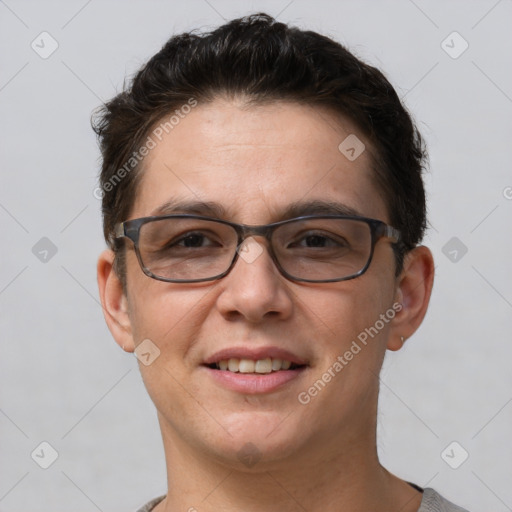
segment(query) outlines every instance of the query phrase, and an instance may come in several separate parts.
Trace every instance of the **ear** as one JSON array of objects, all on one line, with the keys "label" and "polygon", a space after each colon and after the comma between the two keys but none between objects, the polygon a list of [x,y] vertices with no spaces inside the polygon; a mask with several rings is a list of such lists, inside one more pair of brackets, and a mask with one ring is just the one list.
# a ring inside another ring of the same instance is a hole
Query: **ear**
[{"label": "ear", "polygon": [[[394,351],[400,349],[404,343],[418,328],[423,320],[427,310],[431,294],[434,276],[434,261],[430,250],[424,246],[419,246],[407,253],[404,259],[404,267],[397,281],[395,300],[397,312],[391,324],[387,348]],[[400,303],[402,308],[397,308]]]},{"label": "ear", "polygon": [[134,352],[134,345],[130,320],[128,312],[128,300],[123,290],[122,283],[113,268],[114,254],[112,250],[105,250],[99,257],[97,265],[97,279],[101,301],[105,319],[108,327],[117,344],[122,347],[126,352]]}]

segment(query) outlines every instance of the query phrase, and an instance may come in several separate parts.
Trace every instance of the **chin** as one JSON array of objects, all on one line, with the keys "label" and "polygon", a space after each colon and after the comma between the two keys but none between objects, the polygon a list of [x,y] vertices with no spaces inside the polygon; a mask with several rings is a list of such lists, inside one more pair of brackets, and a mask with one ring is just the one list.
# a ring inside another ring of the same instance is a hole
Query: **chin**
[{"label": "chin", "polygon": [[306,430],[297,423],[297,415],[282,411],[267,411],[259,412],[236,413],[221,423],[225,428],[224,434],[215,447],[220,447],[223,454],[230,453],[229,458],[238,460],[244,456],[264,459],[266,461],[277,461],[288,457],[299,449],[299,445],[306,443]]}]

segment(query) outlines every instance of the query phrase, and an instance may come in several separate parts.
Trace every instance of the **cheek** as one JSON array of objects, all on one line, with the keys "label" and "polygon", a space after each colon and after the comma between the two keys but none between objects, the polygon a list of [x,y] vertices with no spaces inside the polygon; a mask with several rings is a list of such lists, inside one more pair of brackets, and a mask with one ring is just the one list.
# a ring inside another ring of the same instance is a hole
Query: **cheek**
[{"label": "cheek", "polygon": [[384,293],[379,286],[361,276],[357,279],[336,284],[303,298],[303,302],[306,306],[304,313],[309,323],[307,332],[313,333],[312,343],[316,345],[314,352],[316,356],[310,375],[297,398],[301,406],[308,405],[306,411],[320,419],[327,432],[331,432],[333,425],[351,424],[356,416],[360,416],[362,422],[371,421],[378,394],[378,377],[385,351],[387,331],[390,324],[377,325],[380,329],[373,330],[380,317],[388,308],[388,293]]},{"label": "cheek", "polygon": [[209,299],[214,285],[182,285],[167,283],[149,278],[140,271],[140,275],[134,275],[129,291],[130,303],[130,317],[133,334],[136,345],[145,339],[149,339],[155,343],[159,349],[162,362],[166,360],[178,357],[186,362],[188,353],[193,346],[199,331],[211,307]]},{"label": "cheek", "polygon": [[329,391],[323,392],[317,406],[324,405],[328,408],[333,395],[342,397],[350,408],[374,399],[378,381],[375,377],[379,374],[385,352],[390,319],[381,320],[381,315],[390,309],[391,291],[372,277],[364,275],[355,280],[339,283],[329,289],[325,288],[307,303],[309,319],[314,322],[313,328],[309,327],[309,331],[314,333],[313,342],[319,347],[316,351],[318,358],[312,372],[311,386],[318,388],[323,387],[317,380],[328,381]]},{"label": "cheek", "polygon": [[[133,333],[137,345],[148,338],[157,348],[157,357],[147,366],[140,359],[139,368],[147,391],[159,411],[163,413],[169,421],[173,422],[185,411],[194,410],[196,402],[191,397],[200,396],[201,390],[196,388],[194,382],[189,377],[197,362],[195,347],[196,343],[201,337],[201,329],[212,306],[209,300],[210,289],[194,288],[189,285],[185,289],[175,285],[147,278],[147,283],[142,279],[133,288],[134,298],[131,316]],[[201,416],[202,411],[198,409],[197,413]],[[201,421],[207,421],[207,416]]]},{"label": "cheek", "polygon": [[317,319],[318,336],[330,341],[329,345],[337,345],[339,349],[357,337],[359,333],[363,332],[378,320],[380,314],[385,312],[389,305],[389,293],[384,293],[380,287],[371,285],[371,280],[364,280],[365,276],[353,280],[336,284],[330,288],[326,287],[303,302],[305,314],[312,319]]}]

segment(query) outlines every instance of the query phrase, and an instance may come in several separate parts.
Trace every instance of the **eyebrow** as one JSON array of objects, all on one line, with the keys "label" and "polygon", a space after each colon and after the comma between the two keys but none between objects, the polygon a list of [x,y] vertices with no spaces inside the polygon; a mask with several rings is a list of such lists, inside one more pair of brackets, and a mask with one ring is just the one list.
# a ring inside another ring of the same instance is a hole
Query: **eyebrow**
[{"label": "eyebrow", "polygon": [[[274,221],[284,220],[309,215],[335,215],[362,216],[361,212],[342,203],[329,200],[313,200],[309,201],[298,201],[290,204],[279,212]],[[150,216],[157,216],[175,214],[192,214],[228,220],[228,210],[219,203],[208,201],[170,200],[164,203],[151,212]]]}]

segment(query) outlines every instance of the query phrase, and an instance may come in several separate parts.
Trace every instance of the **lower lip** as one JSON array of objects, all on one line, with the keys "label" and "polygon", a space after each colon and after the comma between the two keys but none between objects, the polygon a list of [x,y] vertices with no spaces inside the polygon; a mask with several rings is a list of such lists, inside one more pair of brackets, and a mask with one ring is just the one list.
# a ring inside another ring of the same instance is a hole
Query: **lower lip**
[{"label": "lower lip", "polygon": [[274,391],[295,379],[305,370],[305,367],[289,370],[285,370],[264,374],[248,374],[212,369],[207,367],[205,368],[209,373],[209,375],[224,387],[234,391],[249,394],[255,394],[268,393]]}]

